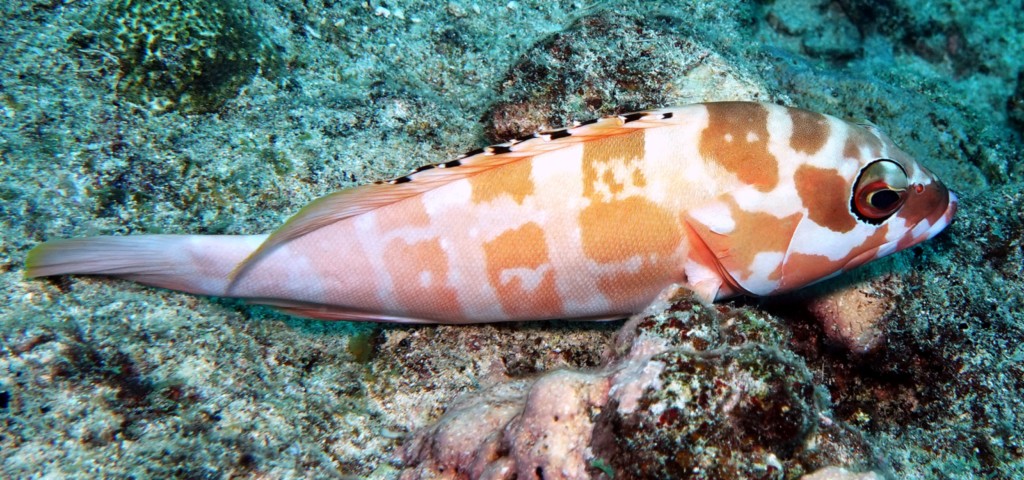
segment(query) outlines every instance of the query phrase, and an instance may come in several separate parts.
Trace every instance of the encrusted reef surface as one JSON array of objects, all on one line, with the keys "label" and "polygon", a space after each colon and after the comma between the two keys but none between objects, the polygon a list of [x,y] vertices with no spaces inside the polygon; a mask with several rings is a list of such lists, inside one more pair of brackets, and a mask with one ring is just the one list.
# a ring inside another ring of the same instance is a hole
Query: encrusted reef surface
[{"label": "encrusted reef surface", "polygon": [[[1024,478],[1024,221],[1021,211],[1024,194],[1024,32],[1020,2],[806,0],[597,3],[574,1],[448,2],[27,0],[0,4],[0,284],[0,478],[74,478],[788,478],[825,479]],[[290,318],[267,309],[94,278],[22,279],[25,251],[45,239],[95,234],[267,232],[314,198],[337,189],[392,177],[488,143],[594,116],[657,106],[726,99],[771,101],[874,122],[961,195],[956,223],[932,241],[823,284],[782,298],[731,301],[708,309],[680,294],[625,322],[520,324],[441,327],[332,323]]]},{"label": "encrusted reef surface", "polygon": [[784,347],[790,339],[777,318],[742,308],[701,306],[684,293],[654,305],[648,313],[632,317],[611,342],[605,367],[587,371],[557,370],[530,380],[503,383],[454,404],[435,425],[417,432],[405,448],[404,460],[411,466],[401,478],[682,478],[794,478],[840,464],[863,472],[886,468],[860,433],[832,418],[825,391],[815,386],[812,373],[804,360]]}]

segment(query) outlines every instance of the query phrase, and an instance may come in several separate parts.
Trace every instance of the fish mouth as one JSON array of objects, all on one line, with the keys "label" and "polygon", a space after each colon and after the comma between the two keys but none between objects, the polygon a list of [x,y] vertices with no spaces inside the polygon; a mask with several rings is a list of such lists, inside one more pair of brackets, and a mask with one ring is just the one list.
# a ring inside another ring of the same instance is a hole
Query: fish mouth
[{"label": "fish mouth", "polygon": [[953,219],[958,207],[958,197],[955,192],[951,191],[948,192],[949,196],[947,206],[944,212],[924,233],[926,236],[921,241],[927,240],[932,238],[949,226],[953,221]]},{"label": "fish mouth", "polygon": [[923,218],[894,243],[884,245],[882,249],[885,253],[880,255],[876,258],[911,247],[934,237],[947,228],[952,222],[958,207],[959,199],[957,195],[939,182],[934,182],[935,190],[923,195],[937,196],[946,201],[943,209],[936,208],[927,213],[920,210],[906,214],[912,216],[919,215]]}]

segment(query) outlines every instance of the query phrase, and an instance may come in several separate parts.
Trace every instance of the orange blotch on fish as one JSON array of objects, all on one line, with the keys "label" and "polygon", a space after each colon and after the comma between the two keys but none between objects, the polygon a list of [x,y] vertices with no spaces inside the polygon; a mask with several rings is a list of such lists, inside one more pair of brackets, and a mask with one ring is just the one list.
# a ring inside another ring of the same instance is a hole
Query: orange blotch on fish
[{"label": "orange blotch on fish", "polygon": [[[718,245],[726,251],[716,253],[722,263],[730,270],[748,276],[754,273],[753,268],[757,255],[761,253],[785,253],[788,249],[794,233],[803,216],[797,213],[781,218],[765,212],[748,212],[739,207],[731,198],[729,201],[733,219],[736,225],[734,233],[708,242],[714,251]],[[774,274],[769,276],[769,280],[778,280]],[[750,240],[756,237],[756,241]]]},{"label": "orange blotch on fish", "polygon": [[[874,259],[878,249],[883,245],[887,243],[887,238],[890,225],[886,224],[875,229],[875,231],[858,245],[852,248],[841,261],[844,270],[848,270]],[[819,275],[824,276],[824,272]]]},{"label": "orange blotch on fish", "polygon": [[764,106],[752,103],[736,102],[709,103],[706,107],[709,115],[709,125],[701,132],[699,143],[699,154],[707,161],[716,163],[735,175],[742,182],[755,186],[759,191],[766,192],[772,190],[779,181],[778,161],[768,149],[769,133],[767,127],[768,111]]},{"label": "orange blotch on fish", "polygon": [[849,208],[851,191],[850,183],[834,169],[823,169],[808,165],[802,165],[796,171],[794,181],[803,205],[807,208],[809,218],[817,224],[836,232],[846,233],[852,230],[857,226],[857,222],[851,213]]},{"label": "orange blotch on fish", "polygon": [[633,185],[641,188],[647,186],[647,180],[645,176],[640,168],[635,168],[632,173]]},{"label": "orange blotch on fish", "polygon": [[793,130],[790,139],[790,145],[794,150],[811,155],[821,150],[827,142],[830,134],[830,126],[825,116],[814,112],[794,108],[788,110],[792,120]]},{"label": "orange blotch on fish", "polygon": [[[609,178],[614,182],[614,175],[608,176],[615,165],[621,165],[628,166],[642,161],[645,153],[645,135],[643,130],[638,130],[626,134],[594,140],[584,144],[583,153],[583,176],[584,196],[594,198],[598,190],[596,186],[599,181],[608,182]],[[607,173],[599,179],[599,175],[603,171]],[[609,183],[609,190],[612,190]]]},{"label": "orange blotch on fish", "polygon": [[781,279],[780,291],[787,291],[800,286],[805,285],[817,279],[822,277],[821,272],[833,272],[838,270],[843,266],[843,261],[833,261],[822,255],[791,252],[780,267],[781,271],[771,275],[775,279]]},{"label": "orange blotch on fish", "polygon": [[609,191],[612,195],[616,195],[624,190],[625,186],[622,182],[620,182],[615,179],[615,175],[613,171],[609,169],[605,171],[602,177],[604,184],[608,187]]},{"label": "orange blotch on fish", "polygon": [[462,309],[459,303],[456,290],[448,285],[448,257],[437,239],[418,242],[411,244],[402,239],[396,239],[388,243],[383,256],[384,263],[393,283],[393,297],[400,307],[411,316],[429,318],[435,317],[441,312],[457,317],[461,316]]},{"label": "orange blotch on fish", "polygon": [[662,257],[654,260],[642,259],[638,268],[633,270],[626,266],[619,271],[602,275],[598,281],[598,286],[605,298],[609,301],[611,310],[619,312],[632,312],[641,309],[662,290],[660,286],[666,285],[683,280],[680,270],[677,266],[667,261]]},{"label": "orange blotch on fish", "polygon": [[579,218],[580,232],[583,250],[587,257],[599,263],[606,264],[626,261],[638,255],[644,257],[651,255],[667,256],[671,254],[680,246],[683,234],[679,225],[671,213],[643,197],[634,196],[619,200],[608,202],[595,202],[583,209]]},{"label": "orange blotch on fish", "polygon": [[532,158],[524,158],[498,168],[470,177],[470,182],[472,194],[471,201],[477,204],[489,202],[507,195],[518,204],[522,204],[525,198],[534,193],[535,185],[531,177],[532,165]]},{"label": "orange blotch on fish", "polygon": [[808,254],[796,252],[790,253],[783,266],[782,284],[780,286],[780,291],[788,291],[806,285],[829,275],[840,271],[845,267],[851,268],[858,265],[847,265],[852,261],[868,251],[885,243],[885,239],[888,231],[888,225],[883,225],[877,229],[859,244],[848,251],[843,257],[836,260],[831,260],[824,255]]},{"label": "orange blotch on fish", "polygon": [[554,318],[563,314],[562,302],[557,290],[554,272],[552,268],[543,229],[538,224],[530,222],[516,229],[505,231],[492,240],[483,244],[488,281],[494,289],[505,313],[514,318],[528,318],[537,319]]},{"label": "orange blotch on fish", "polygon": [[874,246],[879,246],[885,243],[889,227],[889,225],[881,225],[875,229],[875,231],[856,247],[854,247],[844,260],[848,261],[853,258],[853,257]]}]

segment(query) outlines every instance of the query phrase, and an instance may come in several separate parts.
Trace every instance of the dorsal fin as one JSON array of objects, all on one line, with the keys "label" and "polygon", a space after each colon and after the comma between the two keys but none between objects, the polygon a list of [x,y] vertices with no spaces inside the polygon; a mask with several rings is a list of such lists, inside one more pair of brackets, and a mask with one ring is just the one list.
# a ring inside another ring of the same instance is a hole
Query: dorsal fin
[{"label": "dorsal fin", "polygon": [[409,174],[386,182],[379,182],[334,192],[318,199],[305,206],[268,237],[265,242],[231,272],[228,292],[248,267],[279,245],[336,222],[418,195],[454,181],[470,177],[479,173],[540,154],[583,142],[626,133],[633,130],[663,125],[673,117],[673,108],[654,111],[609,116],[561,129],[541,132],[519,139],[486,147],[461,156],[453,161],[419,167]]}]

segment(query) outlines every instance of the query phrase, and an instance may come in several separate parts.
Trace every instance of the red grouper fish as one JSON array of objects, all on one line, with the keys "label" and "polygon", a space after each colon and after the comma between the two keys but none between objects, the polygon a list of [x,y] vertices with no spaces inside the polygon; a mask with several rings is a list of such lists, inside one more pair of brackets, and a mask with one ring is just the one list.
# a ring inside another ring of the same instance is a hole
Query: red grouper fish
[{"label": "red grouper fish", "polygon": [[668,288],[686,287],[708,302],[737,295],[766,296],[800,288],[934,237],[950,223],[958,200],[939,180],[872,125],[858,124],[799,109],[760,103],[722,101],[613,116],[485,148],[447,163],[426,166],[395,180],[338,191],[312,202],[270,235],[230,236],[171,235],[107,236],[50,241],[33,248],[26,259],[27,278],[71,274],[105,275],[194,294],[242,298],[296,315],[324,319],[436,323],[464,323],[553,319],[611,319],[638,313]]}]

